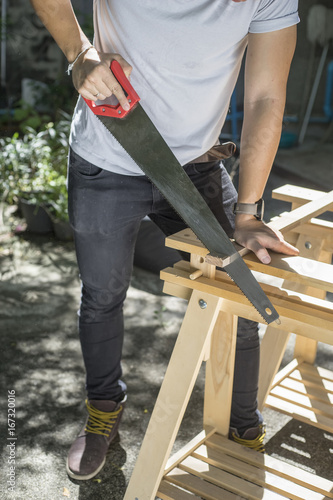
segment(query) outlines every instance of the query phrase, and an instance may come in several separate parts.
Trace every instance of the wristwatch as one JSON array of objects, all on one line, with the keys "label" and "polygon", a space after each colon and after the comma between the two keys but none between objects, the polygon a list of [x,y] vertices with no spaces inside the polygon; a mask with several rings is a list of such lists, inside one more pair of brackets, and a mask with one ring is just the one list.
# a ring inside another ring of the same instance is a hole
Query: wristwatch
[{"label": "wristwatch", "polygon": [[235,215],[240,214],[244,214],[253,215],[256,219],[261,220],[263,220],[264,212],[264,201],[261,197],[261,199],[254,203],[236,203],[235,202],[233,211]]}]

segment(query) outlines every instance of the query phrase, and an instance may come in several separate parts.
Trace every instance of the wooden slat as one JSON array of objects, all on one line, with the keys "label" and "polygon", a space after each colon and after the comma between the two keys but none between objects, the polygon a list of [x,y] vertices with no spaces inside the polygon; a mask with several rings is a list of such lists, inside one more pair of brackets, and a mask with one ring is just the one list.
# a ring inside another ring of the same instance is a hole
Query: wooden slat
[{"label": "wooden slat", "polygon": [[267,398],[266,402],[266,406],[272,409],[276,410],[292,417],[303,422],[314,426],[327,431],[331,433],[333,432],[333,420],[326,416],[322,414],[318,414],[311,410],[284,400],[270,394]]},{"label": "wooden slat", "polygon": [[[208,500],[242,500],[245,498],[240,496],[219,487],[211,483],[204,481],[196,476],[192,475],[185,471],[178,469],[173,469],[164,479],[174,484]],[[278,497],[270,500],[281,500],[281,496]]]},{"label": "wooden slat", "polygon": [[308,488],[297,484],[293,481],[274,474],[274,472],[264,471],[260,468],[255,467],[228,455],[224,455],[202,444],[193,454],[194,457],[225,471],[233,474],[241,478],[280,494],[287,496],[289,498],[301,498],[305,500],[321,500],[323,495]]},{"label": "wooden slat", "polygon": [[333,407],[329,403],[325,403],[315,399],[313,401],[308,394],[304,395],[279,385],[275,387],[271,390],[270,395],[271,395],[292,403],[305,409],[308,409],[316,413],[316,414],[325,416],[333,420]]},{"label": "wooden slat", "polygon": [[325,192],[288,184],[287,184],[272,190],[272,198],[292,203],[296,203],[302,205],[311,201],[321,198],[325,193]]},{"label": "wooden slat", "polygon": [[203,257],[208,254],[208,251],[198,238],[195,235],[191,229],[185,229],[173,235],[167,237],[165,241],[165,246],[172,248],[195,254]]},{"label": "wooden slat", "polygon": [[[284,498],[285,496],[262,487],[229,473],[207,464],[193,457],[188,457],[179,467],[179,468],[204,480],[211,482],[216,485],[242,496],[250,500],[257,500],[279,498]],[[309,497],[293,495],[288,497],[293,500],[310,500]],[[322,496],[311,499],[312,500],[322,500]]]},{"label": "wooden slat", "polygon": [[319,377],[311,373],[304,373],[304,371],[296,370],[289,375],[290,380],[300,381],[307,387],[312,387],[326,392],[327,393],[333,393],[333,382],[325,378]]},{"label": "wooden slat", "polygon": [[254,465],[259,468],[272,472],[277,475],[292,480],[298,484],[312,489],[330,498],[333,498],[333,482],[310,473],[270,456],[266,454],[260,454],[252,450],[239,445],[217,434],[215,434],[206,440],[205,444],[220,451],[245,462]]},{"label": "wooden slat", "polygon": [[163,480],[160,485],[157,494],[158,498],[159,497],[163,500],[202,500],[202,498],[192,493],[188,492],[173,485],[169,482]]},{"label": "wooden slat", "polygon": [[[322,367],[317,367],[307,364],[302,364],[300,368],[301,369],[301,373],[307,373],[312,376],[328,380],[329,381],[333,382],[333,372],[329,370]],[[333,350],[332,353],[333,355]]]},{"label": "wooden slat", "polygon": [[[285,331],[291,331],[329,344],[333,343],[333,305],[332,303],[293,292],[282,291],[269,285],[262,284],[263,289],[278,311],[281,321],[280,325],[274,325],[275,327]],[[170,282],[200,291],[223,297],[221,308],[235,315],[242,316],[257,321],[262,322],[262,318],[259,314],[237,287],[230,279],[225,278],[212,281],[204,277],[201,277],[194,281],[190,280],[188,272],[183,271],[179,269],[168,268],[161,272],[161,277],[166,281]]]},{"label": "wooden slat", "polygon": [[166,474],[176,467],[182,460],[188,456],[197,448],[217,431],[213,428],[208,426],[203,430],[184,446],[176,453],[171,457],[169,459],[166,465],[164,474]]},{"label": "wooden slat", "polygon": [[302,360],[298,359],[295,358],[282,369],[277,373],[273,381],[272,388],[279,384],[281,380],[282,380],[287,377],[302,364]]},{"label": "wooden slat", "polygon": [[297,381],[291,378],[287,378],[282,381],[280,385],[282,387],[298,393],[306,395],[312,400],[312,399],[333,404],[333,393],[326,392],[325,389],[314,385],[308,386],[302,381]]},{"label": "wooden slat", "polygon": [[[332,389],[333,377],[333,373],[328,370],[295,360],[288,365],[275,377],[272,389],[266,401],[266,406],[291,416],[297,419],[325,430],[329,432],[333,432],[333,407],[330,401],[332,401],[332,394],[329,394],[329,390],[325,389],[325,380]],[[292,390],[293,381],[302,385],[298,386],[307,388],[304,395],[301,390]],[[327,378],[322,377],[324,374]]]},{"label": "wooden slat", "polygon": [[271,260],[271,264],[268,266],[260,262],[254,254],[247,255],[244,259],[249,268],[252,270],[283,279],[287,279],[293,282],[306,286],[311,286],[329,292],[333,292],[333,267],[332,265],[298,256],[284,256],[270,251]]},{"label": "wooden slat", "polygon": [[227,435],[229,431],[231,405],[232,397],[234,367],[237,332],[237,326],[238,318],[225,312],[220,312],[215,325],[211,338],[210,355],[206,365],[205,389],[204,398],[204,426],[213,426],[220,434]]},{"label": "wooden slat", "polygon": [[322,219],[311,218],[309,222],[300,225],[295,227],[291,232],[285,235],[288,242],[289,240],[288,236],[294,233],[297,234],[302,234],[309,237],[319,238],[323,240],[323,250],[332,253],[333,251],[333,223]]},{"label": "wooden slat", "polygon": [[291,334],[284,331],[275,329],[271,324],[266,329],[265,333],[261,341],[260,348],[259,382],[257,398],[259,411],[262,411],[266,398],[270,391],[272,382],[280,366]]}]

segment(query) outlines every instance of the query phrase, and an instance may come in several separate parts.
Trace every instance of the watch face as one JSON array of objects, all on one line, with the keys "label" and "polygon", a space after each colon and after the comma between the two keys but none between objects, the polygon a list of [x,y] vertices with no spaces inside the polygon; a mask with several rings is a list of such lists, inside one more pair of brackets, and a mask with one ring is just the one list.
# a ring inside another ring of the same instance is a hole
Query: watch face
[{"label": "watch face", "polygon": [[261,199],[256,203],[257,209],[256,219],[263,220],[264,210],[264,203],[263,199]]}]

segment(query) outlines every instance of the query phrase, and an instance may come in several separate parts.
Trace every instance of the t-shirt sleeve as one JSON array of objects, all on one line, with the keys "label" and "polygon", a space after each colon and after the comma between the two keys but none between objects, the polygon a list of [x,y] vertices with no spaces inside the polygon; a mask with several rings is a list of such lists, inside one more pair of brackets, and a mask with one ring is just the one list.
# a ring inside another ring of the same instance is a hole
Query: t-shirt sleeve
[{"label": "t-shirt sleeve", "polygon": [[298,9],[298,0],[261,0],[254,16],[251,22],[249,30],[250,33],[262,33],[274,31],[289,27],[298,23],[299,22]]}]

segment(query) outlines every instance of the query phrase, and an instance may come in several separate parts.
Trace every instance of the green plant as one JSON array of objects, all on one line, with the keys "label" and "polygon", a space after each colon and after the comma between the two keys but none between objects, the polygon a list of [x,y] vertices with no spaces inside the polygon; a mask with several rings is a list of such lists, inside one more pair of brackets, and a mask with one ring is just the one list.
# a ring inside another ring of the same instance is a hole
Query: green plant
[{"label": "green plant", "polygon": [[63,115],[63,119],[56,123],[51,122],[45,125],[42,130],[38,132],[30,127],[26,127],[26,133],[21,137],[17,131],[11,138],[0,138],[0,172],[2,181],[0,191],[3,199],[10,204],[15,204],[22,198],[29,199],[32,203],[41,204],[47,206],[54,217],[63,220],[67,220],[67,196],[66,183],[68,140],[70,121],[68,115]]},{"label": "green plant", "polygon": [[18,100],[14,107],[1,115],[0,118],[0,125],[3,131],[9,126],[14,126],[19,132],[24,134],[30,132],[28,131],[32,128],[37,131],[41,131],[45,125],[51,121],[51,115],[44,113],[40,113],[35,110],[33,106],[23,100]]}]

